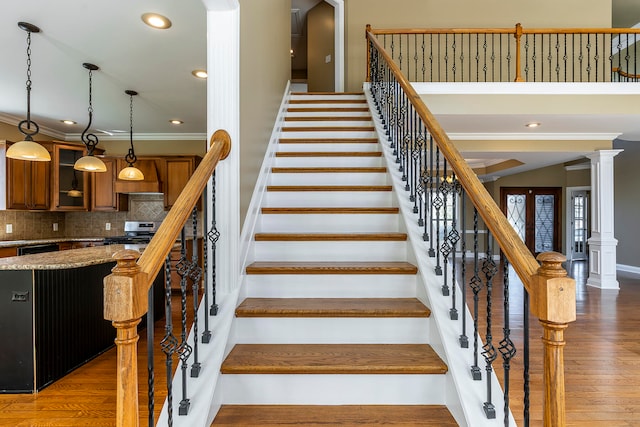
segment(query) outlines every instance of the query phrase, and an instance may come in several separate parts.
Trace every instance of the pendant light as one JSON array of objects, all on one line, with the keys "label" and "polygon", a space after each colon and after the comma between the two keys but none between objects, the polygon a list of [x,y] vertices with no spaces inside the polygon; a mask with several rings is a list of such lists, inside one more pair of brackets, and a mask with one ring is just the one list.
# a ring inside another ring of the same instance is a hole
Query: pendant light
[{"label": "pendant light", "polygon": [[73,169],[90,172],[106,172],[107,169],[105,164],[98,158],[93,155],[93,152],[99,141],[96,135],[92,133],[87,133],[91,126],[93,117],[92,98],[92,73],[100,68],[94,64],[86,63],[82,63],[83,67],[89,71],[89,105],[88,109],[89,121],[81,136],[82,141],[87,149],[87,154],[76,161]]},{"label": "pendant light", "polygon": [[137,159],[134,151],[133,138],[133,96],[138,95],[138,92],[131,90],[125,90],[125,94],[129,95],[130,99],[130,147],[128,153],[125,157],[125,161],[129,164],[119,172],[118,179],[124,180],[137,181],[144,180],[144,174],[139,169],[134,166]]},{"label": "pendant light", "polygon": [[40,32],[40,28],[30,23],[22,22],[18,22],[18,27],[27,32],[27,78],[26,82],[27,96],[27,111],[26,120],[21,121],[18,125],[19,131],[26,136],[23,141],[16,142],[10,146],[6,152],[6,157],[16,159],[32,161],[50,161],[51,157],[48,151],[41,145],[33,141],[33,137],[39,132],[39,127],[35,122],[31,120],[30,111],[30,98],[32,81],[31,80],[31,33],[36,33]]},{"label": "pendant light", "polygon": [[[73,171],[73,176],[71,184],[72,188],[68,191],[67,192],[67,196],[71,197],[76,198],[82,197],[83,193],[78,188],[78,183],[77,172],[74,168]],[[73,151],[74,159],[74,163],[76,160],[76,151]]]}]

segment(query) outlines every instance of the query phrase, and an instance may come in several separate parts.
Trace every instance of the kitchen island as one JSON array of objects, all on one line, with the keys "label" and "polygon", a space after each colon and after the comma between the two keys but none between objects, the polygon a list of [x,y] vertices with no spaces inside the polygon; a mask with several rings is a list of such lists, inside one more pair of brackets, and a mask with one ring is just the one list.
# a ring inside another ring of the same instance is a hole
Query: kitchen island
[{"label": "kitchen island", "polygon": [[[109,348],[113,345],[116,332],[111,323],[103,318],[103,278],[109,274],[115,265],[113,254],[125,248],[125,245],[108,245],[56,252],[10,257],[0,259],[0,362],[0,393],[30,393],[40,390]],[[164,275],[162,271],[154,281],[153,292],[156,319],[164,315],[163,305]]]}]

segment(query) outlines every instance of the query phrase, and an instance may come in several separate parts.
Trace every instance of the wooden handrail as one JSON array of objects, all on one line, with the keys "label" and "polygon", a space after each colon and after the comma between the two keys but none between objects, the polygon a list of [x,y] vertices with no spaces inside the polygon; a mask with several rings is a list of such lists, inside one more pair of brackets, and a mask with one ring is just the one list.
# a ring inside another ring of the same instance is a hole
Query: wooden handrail
[{"label": "wooden handrail", "polygon": [[635,79],[640,79],[640,74],[632,74],[625,71],[624,71],[618,67],[613,67],[612,70],[613,73],[616,73],[621,76],[626,78]]},{"label": "wooden handrail", "polygon": [[477,177],[450,140],[445,132],[391,57],[371,31],[367,31],[367,40],[373,44],[391,71],[418,115],[435,141],[440,151],[444,155],[460,183],[503,252],[522,281],[530,296],[532,313],[538,317],[543,329],[542,339],[544,350],[543,366],[544,374],[544,414],[543,418],[545,427],[565,427],[565,418],[564,360],[563,356],[564,340],[564,330],[576,317],[575,290],[575,280],[567,277],[566,271],[560,266],[566,259],[564,255],[553,252],[541,254],[538,258],[543,264],[540,266]]},{"label": "wooden handrail", "polygon": [[[514,28],[439,28],[385,29],[374,29],[372,28],[370,32],[375,35],[408,34],[515,34]],[[640,34],[640,29],[632,28],[545,28],[525,29],[521,27],[523,34]]]},{"label": "wooden handrail", "polygon": [[117,366],[116,427],[138,427],[139,421],[137,359],[137,343],[139,338],[137,328],[142,316],[147,312],[147,301],[148,291],[155,277],[164,263],[179,234],[200,197],[218,162],[228,156],[231,146],[230,137],[226,131],[218,130],[211,137],[209,150],[192,176],[142,255],[138,251],[130,250],[120,251],[113,255],[117,263],[111,274],[104,278],[104,318],[111,321],[117,332],[115,341],[117,349]]}]

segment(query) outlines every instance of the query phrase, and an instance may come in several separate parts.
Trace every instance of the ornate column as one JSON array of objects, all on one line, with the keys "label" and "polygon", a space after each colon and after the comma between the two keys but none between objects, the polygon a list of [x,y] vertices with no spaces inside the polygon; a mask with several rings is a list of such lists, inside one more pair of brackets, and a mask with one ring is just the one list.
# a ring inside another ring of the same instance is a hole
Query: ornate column
[{"label": "ornate column", "polygon": [[617,240],[614,236],[614,174],[613,157],[624,150],[600,150],[586,156],[591,160],[591,236],[588,240],[589,248],[589,276],[587,280],[587,285],[605,289],[619,289],[619,285],[616,279],[616,252]]}]

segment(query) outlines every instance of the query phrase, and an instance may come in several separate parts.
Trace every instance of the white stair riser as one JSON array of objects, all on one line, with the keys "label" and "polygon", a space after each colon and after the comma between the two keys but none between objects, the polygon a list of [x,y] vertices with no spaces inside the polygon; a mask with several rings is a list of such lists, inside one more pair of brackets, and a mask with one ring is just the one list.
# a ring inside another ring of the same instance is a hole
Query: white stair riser
[{"label": "white stair riser", "polygon": [[416,296],[417,276],[413,275],[246,275],[244,289],[245,297],[268,298],[354,298],[358,297],[367,298],[407,298]]},{"label": "white stair riser", "polygon": [[355,404],[445,404],[445,375],[274,375],[270,374],[258,375],[233,375],[225,374],[221,376],[222,404],[303,404],[326,405]]},{"label": "white stair riser", "polygon": [[422,318],[236,318],[236,342],[251,344],[424,344],[428,343],[429,331],[429,318]]},{"label": "white stair riser", "polygon": [[342,157],[327,157],[316,156],[312,157],[275,157],[275,167],[380,167],[384,166],[384,160],[380,157],[374,157],[364,156],[360,157],[356,156]]},{"label": "white stair riser", "polygon": [[255,245],[255,261],[275,261],[298,262],[304,261],[325,262],[333,261],[338,262],[347,260],[351,262],[400,261],[406,260],[407,255],[406,251],[407,247],[406,242],[354,241],[317,241],[295,242],[273,242],[257,241]]},{"label": "white stair riser", "polygon": [[283,127],[349,127],[369,127],[373,126],[373,122],[368,120],[361,120],[347,121],[349,120],[333,121],[328,120],[316,121],[311,120],[307,121],[284,121]]},{"label": "white stair riser", "polygon": [[287,108],[361,108],[367,105],[359,102],[337,103],[325,102],[327,103],[299,103],[289,104]]},{"label": "white stair riser", "polygon": [[373,131],[347,131],[343,130],[337,131],[300,131],[296,130],[294,131],[280,132],[279,138],[328,138],[334,139],[339,138],[377,138],[377,133]]},{"label": "white stair riser", "polygon": [[304,143],[280,143],[278,146],[278,151],[299,152],[376,152],[381,151],[381,146],[377,143],[363,142],[365,143],[357,142],[353,143],[339,142],[340,143],[332,142],[324,143],[320,142]]},{"label": "white stair riser", "polygon": [[260,220],[259,232],[289,232],[298,233],[337,232],[368,232],[399,231],[399,217],[395,214],[333,214],[329,215],[315,214],[262,214]]},{"label": "white stair riser", "polygon": [[288,192],[271,191],[267,193],[264,206],[271,207],[375,207],[391,207],[393,202],[392,192],[378,191],[338,191]]},{"label": "white stair riser", "polygon": [[378,173],[374,172],[368,173],[352,173],[348,172],[342,173],[286,173],[271,173],[269,185],[388,185],[388,177],[386,173]]},{"label": "white stair riser", "polygon": [[[366,97],[362,94],[305,94],[291,94],[290,100],[349,100],[364,100]],[[366,106],[366,104],[362,104],[360,105]],[[294,103],[289,106],[295,105]],[[336,105],[335,103],[332,105]]]},{"label": "white stair riser", "polygon": [[[335,111],[315,111],[305,112],[291,111],[287,112],[287,117],[324,117],[328,118],[337,117],[371,117],[371,114],[367,111]],[[285,121],[285,123],[290,123],[289,121]]]}]

